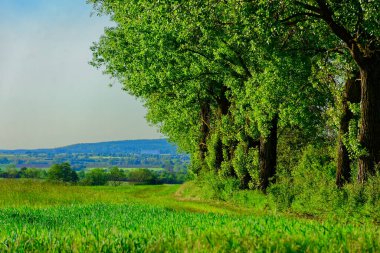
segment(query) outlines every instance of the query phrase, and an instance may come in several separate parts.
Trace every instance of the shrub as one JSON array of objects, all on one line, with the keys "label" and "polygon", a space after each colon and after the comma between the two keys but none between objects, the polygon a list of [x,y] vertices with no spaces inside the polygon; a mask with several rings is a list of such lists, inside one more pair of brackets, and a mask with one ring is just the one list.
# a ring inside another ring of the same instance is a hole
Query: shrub
[{"label": "shrub", "polygon": [[197,185],[202,189],[203,195],[202,197],[210,199],[228,200],[232,197],[234,193],[238,191],[240,184],[239,180],[237,179],[218,176],[211,172],[207,172],[200,175],[197,179]]},{"label": "shrub", "polygon": [[318,147],[308,146],[304,151],[301,159],[296,167],[292,170],[290,174],[284,173],[278,175],[277,183],[271,186],[268,191],[271,197],[276,204],[277,208],[281,210],[290,208],[295,211],[312,214],[323,213],[330,210],[341,203],[339,191],[336,187],[335,182],[335,166],[334,159],[329,155],[327,150],[322,147]]},{"label": "shrub", "polygon": [[346,185],[340,190],[335,184],[335,166],[334,161],[323,148],[308,147],[304,152],[299,164],[291,172],[291,174],[280,174],[276,183],[269,188],[269,195],[276,208],[280,210],[290,210],[299,213],[315,215],[323,215],[333,217],[339,216],[340,219],[346,219],[354,217],[361,219],[364,217],[370,217],[376,220],[380,220],[380,175],[369,177],[368,181],[364,184],[358,183],[354,178],[352,183]]},{"label": "shrub", "polygon": [[378,221],[380,221],[380,175],[378,174],[368,178],[368,181],[364,184],[359,183],[355,181],[352,183],[344,186],[342,190],[344,198],[344,208],[342,211],[345,215],[358,216],[358,218],[365,216],[369,216]]}]

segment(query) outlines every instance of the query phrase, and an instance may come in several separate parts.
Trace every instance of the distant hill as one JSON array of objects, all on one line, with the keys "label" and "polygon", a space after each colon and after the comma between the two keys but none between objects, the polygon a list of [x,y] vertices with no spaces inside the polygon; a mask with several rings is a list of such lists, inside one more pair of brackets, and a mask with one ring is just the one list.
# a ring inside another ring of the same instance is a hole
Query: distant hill
[{"label": "distant hill", "polygon": [[0,153],[5,154],[65,154],[72,154],[77,153],[97,155],[102,155],[133,154],[168,154],[175,155],[177,151],[176,146],[170,143],[165,139],[151,139],[149,140],[132,140],[116,141],[93,143],[84,143],[71,145],[57,148],[45,149],[29,149],[7,150],[0,150]]}]

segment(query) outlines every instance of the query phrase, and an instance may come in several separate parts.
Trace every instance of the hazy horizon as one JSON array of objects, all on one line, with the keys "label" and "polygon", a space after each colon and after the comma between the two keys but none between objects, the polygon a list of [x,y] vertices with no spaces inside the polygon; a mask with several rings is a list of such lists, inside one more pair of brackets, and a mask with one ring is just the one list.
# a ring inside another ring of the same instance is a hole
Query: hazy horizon
[{"label": "hazy horizon", "polygon": [[149,126],[145,120],[146,110],[139,101],[121,90],[121,86],[115,82],[112,88],[107,85],[112,82],[99,71],[87,64],[92,56],[89,48],[102,34],[105,26],[110,26],[110,21],[104,17],[90,16],[92,9],[85,1],[71,0],[62,1],[56,0],[2,0],[0,4],[0,30],[2,37],[0,44],[0,107],[2,111],[0,130],[0,149],[18,149],[51,148],[80,143],[135,139],[157,139],[163,136],[154,128]]},{"label": "hazy horizon", "polygon": [[167,139],[166,137],[162,136],[158,138],[149,138],[133,139],[115,140],[108,140],[91,142],[85,142],[71,143],[58,146],[54,147],[45,147],[27,148],[8,148],[10,149],[2,148],[0,146],[0,150],[25,150],[44,149],[51,149],[64,147],[73,145],[82,144],[93,144],[100,143],[115,142],[126,141],[130,141],[149,140],[162,140]]}]

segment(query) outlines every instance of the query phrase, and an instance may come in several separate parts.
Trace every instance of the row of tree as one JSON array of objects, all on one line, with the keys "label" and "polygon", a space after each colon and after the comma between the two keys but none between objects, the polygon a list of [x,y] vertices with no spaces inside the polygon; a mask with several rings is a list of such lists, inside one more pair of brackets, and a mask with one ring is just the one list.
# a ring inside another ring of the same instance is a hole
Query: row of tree
[{"label": "row of tree", "polygon": [[293,156],[309,144],[319,144],[337,147],[336,168],[336,182],[339,187],[350,181],[352,162],[358,161],[358,182],[365,182],[368,176],[375,174],[380,155],[380,2],[351,0],[341,2],[326,0],[276,0],[268,1],[220,0],[194,1],[167,0],[157,1],[89,0],[97,13],[109,15],[115,26],[104,29],[105,33],[98,42],[93,45],[93,65],[122,83],[125,90],[142,100],[148,109],[147,118],[183,150],[191,154],[192,169],[195,174],[212,173],[221,178],[239,178],[241,188],[259,188],[265,191],[279,169],[287,170]]},{"label": "row of tree", "polygon": [[47,171],[42,169],[32,168],[28,168],[24,167],[20,169],[17,169],[17,167],[12,165],[8,165],[5,169],[0,168],[0,178],[47,178]]},{"label": "row of tree", "polygon": [[187,173],[176,172],[176,173],[164,170],[160,171],[156,171],[142,168],[125,171],[116,167],[114,167],[108,170],[97,168],[99,169],[93,169],[86,172],[82,171],[79,174],[80,181],[79,183],[83,185],[103,185],[110,184],[116,186],[126,182],[138,184],[179,184],[185,182],[187,179]]},{"label": "row of tree", "polygon": [[66,163],[56,164],[52,165],[48,170],[33,168],[28,168],[24,167],[18,170],[15,166],[9,166],[4,170],[0,169],[0,178],[20,178],[43,179],[47,179],[51,181],[56,181],[68,183],[78,183],[82,185],[105,185],[109,183],[113,185],[119,185],[123,182],[128,182],[144,184],[174,184],[183,183],[188,177],[187,173],[183,171],[179,171],[175,172],[166,170],[158,170],[156,171],[142,168],[125,171],[116,167],[114,167],[107,169],[95,168],[97,169],[75,171],[67,161]]}]

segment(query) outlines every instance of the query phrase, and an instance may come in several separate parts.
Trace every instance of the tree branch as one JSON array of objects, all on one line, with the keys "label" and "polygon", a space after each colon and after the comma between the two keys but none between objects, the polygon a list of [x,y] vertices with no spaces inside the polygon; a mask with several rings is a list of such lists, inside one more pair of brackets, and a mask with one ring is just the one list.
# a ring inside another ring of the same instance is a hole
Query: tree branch
[{"label": "tree branch", "polygon": [[303,3],[299,1],[295,1],[295,3],[305,9],[318,14],[321,14],[321,9],[317,7],[307,4]]},{"label": "tree branch", "polygon": [[[241,53],[238,49],[236,49],[227,43],[227,41],[223,40],[222,41],[235,55],[240,65],[244,70],[246,77],[248,78],[252,77],[252,75],[246,63],[243,58],[242,54]],[[227,60],[232,64],[236,64],[231,61]]]},{"label": "tree branch", "polygon": [[[302,13],[297,13],[290,16],[284,19],[280,20],[280,22],[289,24],[288,23],[287,21],[289,21],[295,18],[299,17],[303,17],[307,16],[316,18],[320,19],[322,18],[321,15],[313,13],[307,12],[300,12]],[[295,21],[291,22],[291,23],[295,23],[293,22]]]},{"label": "tree branch", "polygon": [[205,53],[201,51],[198,51],[194,49],[188,48],[182,48],[181,51],[186,52],[192,52],[190,53],[196,54],[203,57],[208,60],[211,61],[212,61],[212,57],[211,57]]},{"label": "tree branch", "polygon": [[346,44],[355,60],[359,65],[363,63],[363,54],[360,50],[359,46],[355,39],[347,29],[343,26],[334,21],[333,17],[333,13],[330,9],[325,0],[315,0],[317,3],[321,11],[320,15],[321,15],[323,20],[325,21],[336,36],[337,36]]},{"label": "tree branch", "polygon": [[344,53],[343,49],[346,47],[327,48],[317,48],[313,47],[305,48],[301,47],[299,48],[289,48],[288,51],[293,51],[297,52],[302,51],[308,53],[306,52],[311,52],[312,54],[313,55],[317,53],[323,53],[321,54],[327,53],[331,53],[329,52],[336,53],[341,55],[345,54]]}]

